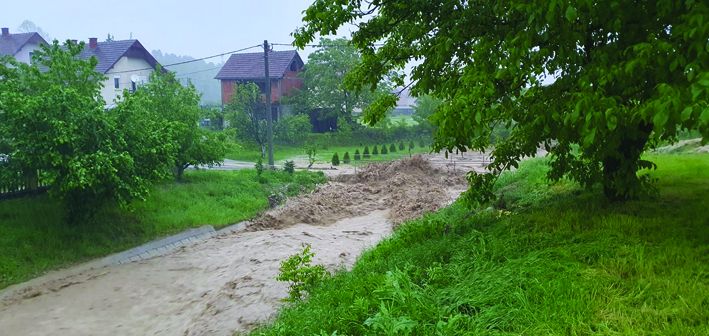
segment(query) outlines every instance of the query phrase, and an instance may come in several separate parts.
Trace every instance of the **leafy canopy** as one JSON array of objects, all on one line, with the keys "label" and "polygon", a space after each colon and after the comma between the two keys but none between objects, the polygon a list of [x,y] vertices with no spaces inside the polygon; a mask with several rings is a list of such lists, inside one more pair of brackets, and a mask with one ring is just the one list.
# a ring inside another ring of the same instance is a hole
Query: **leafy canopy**
[{"label": "leafy canopy", "polygon": [[339,124],[354,124],[353,113],[356,109],[363,109],[375,100],[377,96],[387,94],[391,89],[388,76],[377,82],[377,86],[368,87],[364,89],[354,89],[345,85],[346,76],[361,63],[361,56],[357,49],[346,38],[331,39],[321,38],[318,49],[309,55],[307,64],[302,74],[303,82],[303,88],[290,99],[293,104],[307,112],[314,110],[320,110],[320,119],[337,118]]},{"label": "leafy canopy", "polygon": [[266,110],[259,87],[255,83],[235,84],[232,100],[225,106],[226,114],[225,118],[230,122],[231,127],[235,128],[237,133],[237,137],[244,141],[254,142],[263,148],[266,143],[267,124],[266,120],[265,111]]},{"label": "leafy canopy", "polygon": [[[645,180],[636,174],[641,169],[654,167],[640,157],[643,151],[661,141],[674,141],[680,129],[698,130],[706,141],[709,137],[709,45],[709,4],[702,0],[646,2],[611,0],[473,2],[446,0],[416,0],[366,1],[317,0],[304,12],[304,26],[295,31],[296,44],[301,47],[313,40],[316,34],[334,34],[343,24],[350,23],[359,27],[352,35],[352,44],[361,52],[362,60],[350,74],[347,83],[354,88],[376,85],[389,71],[402,69],[411,62],[412,94],[417,95],[429,94],[444,101],[431,118],[438,128],[434,149],[484,150],[489,144],[491,130],[500,124],[511,128],[510,136],[496,145],[490,169],[496,173],[516,166],[523,157],[535,155],[541,146],[551,155],[549,178],[558,179],[567,176],[589,187],[601,183],[608,198],[623,199],[635,196],[643,190]],[[490,198],[489,187],[495,182],[495,174],[481,175],[469,174],[477,201]],[[377,101],[365,113],[365,120],[371,123],[381,119],[395,99]]]},{"label": "leafy canopy", "polygon": [[91,213],[99,206],[109,200],[124,204],[135,198],[141,198],[146,194],[151,181],[155,178],[154,169],[144,170],[143,159],[132,146],[136,143],[126,139],[131,126],[117,123],[118,119],[106,112],[100,92],[103,75],[95,71],[96,59],[80,60],[77,56],[83,49],[84,45],[69,41],[62,46],[56,41],[50,45],[43,46],[34,53],[32,65],[20,63],[8,58],[0,63],[0,133],[5,153],[9,155],[8,164],[0,167],[6,173],[20,172],[28,180],[37,182],[39,172],[51,185],[50,194],[64,201],[69,221],[76,221]]},{"label": "leafy canopy", "polygon": [[[214,133],[199,127],[201,111],[199,106],[200,96],[193,85],[183,86],[175,77],[174,73],[158,70],[151,73],[150,81],[134,92],[125,94],[124,100],[119,103],[120,109],[127,113],[144,116],[143,122],[150,125],[155,129],[153,137],[158,136],[150,146],[144,146],[150,152],[142,154],[149,155],[157,154],[155,148],[162,148],[159,142],[161,137],[163,143],[172,147],[172,157],[168,161],[177,179],[181,179],[184,170],[190,166],[203,165],[216,165],[223,161],[225,148],[222,141],[216,137]],[[131,138],[141,138],[136,135]],[[159,161],[153,162],[157,166]]]}]

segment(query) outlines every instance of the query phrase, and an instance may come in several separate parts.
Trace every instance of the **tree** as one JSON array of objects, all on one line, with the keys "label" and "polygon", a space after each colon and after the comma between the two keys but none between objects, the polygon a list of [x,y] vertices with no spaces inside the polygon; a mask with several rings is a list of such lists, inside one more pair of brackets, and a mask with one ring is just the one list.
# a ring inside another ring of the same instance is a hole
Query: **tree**
[{"label": "tree", "polygon": [[301,143],[305,140],[304,135],[310,133],[312,130],[312,125],[308,116],[301,114],[296,115],[287,115],[283,117],[274,124],[274,138],[279,141],[286,143],[293,144]]},{"label": "tree", "polygon": [[354,90],[343,85],[346,76],[361,62],[360,55],[347,39],[343,38],[333,39],[322,38],[320,42],[319,49],[309,55],[307,64],[303,73],[304,86],[289,101],[292,105],[299,106],[300,112],[320,111],[319,118],[324,119],[336,117],[338,121],[338,127],[355,124],[353,117],[353,110],[363,108],[368,105],[379,95],[387,94],[390,90],[388,82],[388,77],[383,79],[376,87]]},{"label": "tree", "polygon": [[62,46],[55,40],[52,45],[45,45],[34,52],[34,64],[30,65],[17,62],[9,58],[0,63],[0,133],[12,164],[1,168],[21,171],[26,178],[36,181],[39,170],[46,175],[51,184],[50,195],[63,201],[68,222],[76,222],[91,215],[105,203],[113,201],[123,204],[146,195],[150,184],[155,178],[155,167],[145,167],[142,160],[130,146],[136,142],[127,141],[126,125],[119,124],[104,109],[105,104],[100,94],[103,75],[95,71],[96,59],[81,60],[77,57],[84,47],[83,43],[78,44],[68,41]]},{"label": "tree", "polygon": [[21,32],[28,33],[35,32],[39,34],[43,39],[47,41],[51,41],[51,37],[40,27],[38,26],[33,22],[29,20],[24,20],[18,27],[18,31]]},{"label": "tree", "polygon": [[236,129],[238,137],[242,140],[256,143],[262,150],[262,157],[265,152],[266,136],[267,127],[265,117],[265,108],[261,98],[261,94],[257,85],[253,83],[239,84],[234,87],[234,93],[231,101],[226,107],[226,118],[230,121],[230,125]]},{"label": "tree", "polygon": [[338,166],[340,163],[340,161],[339,156],[337,152],[335,152],[332,157],[331,160],[332,165],[334,166]]},{"label": "tree", "polygon": [[[328,34],[348,22],[360,28],[352,34],[352,43],[362,54],[362,61],[350,74],[347,83],[353,88],[375,86],[389,71],[403,68],[409,61],[418,60],[411,72],[413,95],[431,94],[445,101],[430,118],[438,128],[434,149],[483,150],[489,145],[491,131],[497,124],[511,128],[509,137],[499,142],[492,152],[493,160],[489,167],[495,173],[517,166],[522,158],[535,155],[539,147],[546,148],[551,158],[549,176],[553,181],[567,176],[588,187],[600,184],[608,198],[618,200],[631,198],[646,190],[648,178],[637,175],[639,170],[655,166],[640,158],[643,151],[661,141],[675,141],[680,129],[699,130],[705,142],[709,137],[709,51],[706,47],[709,34],[709,4],[703,1],[662,2],[611,1],[544,1],[464,2],[446,0],[374,2],[318,0],[305,11],[304,26],[295,32],[296,44],[301,47],[313,40],[316,33]],[[479,175],[468,174],[474,200],[483,201],[492,197],[491,188],[497,174]],[[365,113],[365,121],[371,123],[381,119],[396,98],[380,98]]]},{"label": "tree", "polygon": [[150,81],[141,87],[133,94],[126,93],[125,105],[136,101],[135,106],[141,107],[144,112],[153,115],[162,123],[167,130],[163,141],[172,143],[174,147],[174,155],[172,159],[173,172],[177,180],[181,180],[184,172],[189,166],[204,165],[216,165],[222,163],[225,152],[224,144],[212,132],[199,128],[199,120],[202,112],[199,106],[200,96],[192,85],[184,86],[176,79],[174,74],[159,69],[151,74]]},{"label": "tree", "polygon": [[430,119],[431,117],[442,103],[442,101],[430,95],[423,95],[417,98],[415,103],[414,108],[413,118],[421,128],[427,131],[434,132],[435,128],[432,124]]}]

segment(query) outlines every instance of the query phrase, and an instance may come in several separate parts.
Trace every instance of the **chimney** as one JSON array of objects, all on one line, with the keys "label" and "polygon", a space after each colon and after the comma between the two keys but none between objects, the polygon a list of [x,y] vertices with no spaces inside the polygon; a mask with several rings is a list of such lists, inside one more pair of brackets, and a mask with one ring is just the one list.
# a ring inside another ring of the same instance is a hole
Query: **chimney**
[{"label": "chimney", "polygon": [[10,35],[9,30],[9,28],[5,27],[4,27],[0,30],[2,30],[2,36],[4,37],[8,37]]},{"label": "chimney", "polygon": [[91,49],[95,49],[97,46],[97,38],[93,37],[91,38],[89,38],[89,46]]}]

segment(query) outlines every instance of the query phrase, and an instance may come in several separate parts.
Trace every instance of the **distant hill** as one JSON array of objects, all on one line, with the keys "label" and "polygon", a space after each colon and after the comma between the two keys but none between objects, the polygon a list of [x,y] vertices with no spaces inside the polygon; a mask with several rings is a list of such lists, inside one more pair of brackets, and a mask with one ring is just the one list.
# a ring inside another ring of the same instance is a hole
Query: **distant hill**
[{"label": "distant hill", "polygon": [[[221,63],[212,63],[201,60],[189,63],[167,67],[168,70],[175,72],[178,79],[185,83],[192,82],[196,88],[202,95],[202,104],[209,105],[217,105],[221,104],[220,82],[214,78],[222,65]],[[160,64],[166,65],[193,60],[196,58],[186,55],[179,55],[168,53],[164,53],[160,50],[153,50],[152,54]]]}]

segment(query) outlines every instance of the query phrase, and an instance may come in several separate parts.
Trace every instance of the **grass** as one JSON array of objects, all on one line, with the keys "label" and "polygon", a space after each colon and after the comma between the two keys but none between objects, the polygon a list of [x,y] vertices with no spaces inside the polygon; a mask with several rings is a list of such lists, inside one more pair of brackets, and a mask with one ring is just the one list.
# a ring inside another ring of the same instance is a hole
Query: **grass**
[{"label": "grass", "polygon": [[495,208],[472,211],[457,203],[450,207],[401,226],[394,235],[363,255],[349,272],[341,271],[315,288],[307,301],[285,308],[273,323],[255,331],[253,335],[538,335],[582,335],[595,334],[624,335],[709,335],[709,215],[709,155],[650,155],[660,168],[652,174],[658,178],[659,197],[621,203],[608,203],[597,191],[581,190],[568,181],[548,186],[544,178],[546,167],[543,160],[527,161],[520,169],[501,178],[497,192],[503,195]]},{"label": "grass", "polygon": [[235,171],[187,171],[184,183],[167,182],[155,187],[145,202],[137,202],[127,209],[108,206],[101,210],[91,222],[74,226],[63,224],[61,220],[63,213],[58,203],[45,195],[4,201],[0,201],[0,280],[0,289],[37,276],[49,270],[102,256],[129,248],[159,237],[175,233],[190,228],[209,224],[218,228],[253,217],[268,207],[268,195],[275,190],[291,196],[325,181],[324,175],[298,171],[292,176],[282,172],[263,172],[267,183],[257,183],[255,170]]}]

